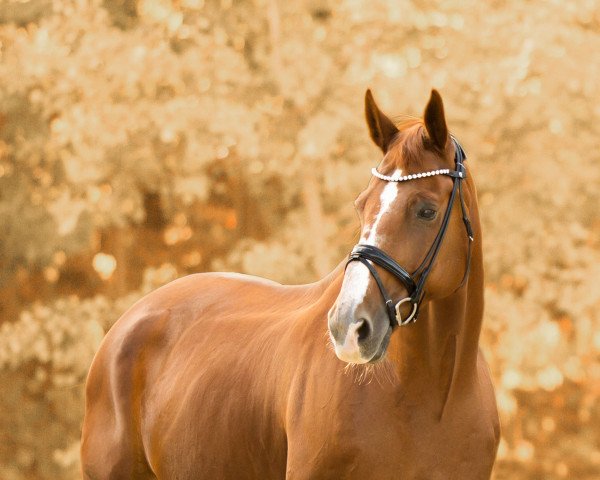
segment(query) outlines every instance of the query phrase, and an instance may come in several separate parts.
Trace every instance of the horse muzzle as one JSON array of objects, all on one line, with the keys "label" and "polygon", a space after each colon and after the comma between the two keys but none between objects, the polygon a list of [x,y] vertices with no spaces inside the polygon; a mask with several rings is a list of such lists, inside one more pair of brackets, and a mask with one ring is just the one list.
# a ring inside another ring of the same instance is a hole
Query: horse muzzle
[{"label": "horse muzzle", "polygon": [[378,318],[374,320],[364,311],[360,307],[340,306],[336,303],[328,313],[328,325],[330,337],[337,357],[344,362],[356,364],[374,363],[383,357],[387,349],[392,331],[384,312],[378,312]]}]

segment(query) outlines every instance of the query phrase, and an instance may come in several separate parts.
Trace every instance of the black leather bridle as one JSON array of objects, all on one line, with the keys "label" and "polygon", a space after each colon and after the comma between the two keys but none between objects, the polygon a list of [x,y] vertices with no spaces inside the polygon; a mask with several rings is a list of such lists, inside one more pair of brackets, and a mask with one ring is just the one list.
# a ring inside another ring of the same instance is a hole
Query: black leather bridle
[{"label": "black leather bridle", "polygon": [[[470,269],[471,249],[473,238],[473,233],[467,213],[462,191],[462,181],[466,179],[466,170],[463,162],[467,158],[461,144],[451,136],[455,149],[455,170],[445,170],[434,173],[448,176],[453,179],[453,186],[441,226],[429,250],[419,267],[411,274],[382,250],[375,246],[366,244],[357,244],[350,254],[346,266],[351,262],[358,261],[366,266],[375,280],[383,298],[392,329],[397,325],[403,326],[417,319],[420,305],[424,297],[425,292],[424,287],[440,249],[448,227],[456,195],[458,194],[460,201],[463,221],[468,238],[468,245],[467,262],[463,278],[458,288],[462,287],[466,280]],[[399,301],[395,305],[387,292],[379,275],[373,264],[380,266],[389,272],[405,286],[409,296]],[[405,303],[410,303],[412,307],[410,315],[403,320],[400,313],[400,306]],[[422,177],[418,174],[401,180],[409,180]],[[399,181],[389,177],[378,175],[380,179],[384,177],[389,181]]]}]

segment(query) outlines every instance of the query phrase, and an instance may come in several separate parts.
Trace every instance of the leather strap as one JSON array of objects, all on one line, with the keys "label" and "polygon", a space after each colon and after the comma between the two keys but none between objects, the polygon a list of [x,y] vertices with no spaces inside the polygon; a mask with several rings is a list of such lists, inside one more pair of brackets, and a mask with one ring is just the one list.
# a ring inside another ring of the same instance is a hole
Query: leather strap
[{"label": "leather strap", "polygon": [[402,282],[409,292],[414,291],[416,287],[415,283],[411,275],[393,259],[383,251],[375,246],[364,244],[358,244],[353,249],[349,257],[348,263],[349,262],[363,258],[369,260],[385,269]]}]

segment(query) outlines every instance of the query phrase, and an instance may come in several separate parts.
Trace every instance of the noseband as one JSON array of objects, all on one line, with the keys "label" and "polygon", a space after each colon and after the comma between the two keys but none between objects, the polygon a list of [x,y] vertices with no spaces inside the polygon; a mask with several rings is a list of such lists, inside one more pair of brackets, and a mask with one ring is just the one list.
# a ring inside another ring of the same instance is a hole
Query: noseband
[{"label": "noseband", "polygon": [[[466,170],[463,163],[466,157],[461,145],[455,138],[451,136],[455,149],[455,170],[443,169],[403,176],[388,176],[380,174],[374,167],[371,173],[379,179],[390,182],[402,182],[437,175],[444,175],[453,178],[453,186],[448,205],[439,230],[425,258],[416,270],[411,274],[382,250],[375,246],[359,243],[353,248],[346,265],[354,261],[359,261],[367,267],[377,284],[385,303],[387,312],[392,328],[396,325],[403,326],[417,319],[420,305],[424,296],[424,287],[440,249],[447,230],[455,198],[458,192],[462,213],[462,218],[468,238],[468,245],[467,262],[464,275],[459,288],[465,283],[469,273],[473,233],[466,209],[462,192],[462,181],[466,179]],[[395,304],[388,294],[378,273],[373,264],[380,266],[389,272],[404,285],[409,295]],[[410,303],[411,311],[406,319],[401,319],[400,308],[403,303]]]}]

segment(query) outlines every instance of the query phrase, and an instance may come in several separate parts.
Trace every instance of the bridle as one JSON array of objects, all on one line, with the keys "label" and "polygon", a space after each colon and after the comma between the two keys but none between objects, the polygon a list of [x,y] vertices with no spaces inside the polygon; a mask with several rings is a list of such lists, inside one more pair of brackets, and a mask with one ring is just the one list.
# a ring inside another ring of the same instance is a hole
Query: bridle
[{"label": "bridle", "polygon": [[[452,210],[457,192],[459,197],[462,211],[462,218],[468,238],[468,251],[465,272],[458,288],[463,286],[469,274],[473,233],[467,213],[462,191],[462,181],[466,179],[466,169],[463,163],[466,158],[465,152],[460,144],[455,138],[451,137],[455,150],[455,170],[443,169],[402,176],[387,176],[380,173],[373,167],[372,174],[379,179],[389,182],[402,182],[437,175],[444,175],[453,178],[453,186],[445,213],[439,230],[429,250],[419,267],[411,274],[382,250],[375,246],[366,244],[357,244],[350,254],[346,266],[351,262],[358,261],[366,266],[375,280],[383,298],[392,329],[397,325],[404,326],[417,319],[420,305],[425,295],[424,287],[440,249],[449,224]],[[410,295],[394,304],[373,264],[377,265],[385,269],[403,284]],[[400,306],[405,303],[410,303],[412,308],[409,316],[403,320],[400,313]]]}]

